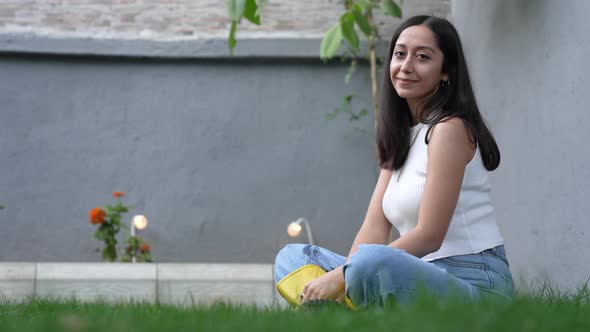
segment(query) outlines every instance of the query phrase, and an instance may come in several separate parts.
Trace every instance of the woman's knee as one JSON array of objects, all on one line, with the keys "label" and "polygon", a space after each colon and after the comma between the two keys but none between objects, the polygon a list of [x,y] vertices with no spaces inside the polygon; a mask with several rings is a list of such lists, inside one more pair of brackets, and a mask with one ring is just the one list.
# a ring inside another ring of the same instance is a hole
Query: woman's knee
[{"label": "woman's knee", "polygon": [[379,287],[382,278],[393,270],[400,267],[402,263],[404,251],[399,249],[382,245],[361,245],[356,252],[350,259],[344,268],[344,273],[347,289],[367,289],[368,286],[374,286]]},{"label": "woman's knee", "polygon": [[275,278],[275,283],[279,281],[285,276],[291,272],[305,264],[305,259],[304,250],[307,244],[291,243],[282,248],[277,254],[275,258],[274,274]]},{"label": "woman's knee", "polygon": [[303,251],[305,244],[295,243],[290,243],[283,247],[277,254],[275,258],[275,265],[281,264],[293,257],[293,256],[300,255]]}]

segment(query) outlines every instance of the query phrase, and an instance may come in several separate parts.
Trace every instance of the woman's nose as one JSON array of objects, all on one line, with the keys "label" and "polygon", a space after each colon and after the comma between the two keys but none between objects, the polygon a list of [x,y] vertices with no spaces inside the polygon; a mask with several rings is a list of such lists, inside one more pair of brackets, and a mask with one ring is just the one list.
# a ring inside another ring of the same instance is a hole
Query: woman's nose
[{"label": "woman's nose", "polygon": [[412,65],[411,57],[406,57],[403,62],[400,68],[401,71],[405,73],[412,72],[413,68],[413,63]]}]

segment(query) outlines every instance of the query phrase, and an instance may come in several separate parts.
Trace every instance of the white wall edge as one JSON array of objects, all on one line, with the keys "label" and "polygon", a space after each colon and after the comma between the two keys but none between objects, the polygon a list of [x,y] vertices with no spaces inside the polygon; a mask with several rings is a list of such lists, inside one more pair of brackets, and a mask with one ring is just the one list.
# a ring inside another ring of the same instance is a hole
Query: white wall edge
[{"label": "white wall edge", "polygon": [[[32,297],[75,298],[83,301],[102,300],[122,301],[133,299],[154,303],[159,302],[170,304],[187,305],[187,296],[193,296],[195,288],[205,284],[211,286],[200,290],[195,302],[203,304],[219,301],[234,303],[259,305],[264,304],[273,305],[277,304],[277,298],[274,291],[273,264],[213,264],[191,263],[107,263],[59,262],[27,263],[0,262],[0,301],[23,301]],[[236,287],[252,292],[256,292],[257,296],[247,297],[235,295]]]}]

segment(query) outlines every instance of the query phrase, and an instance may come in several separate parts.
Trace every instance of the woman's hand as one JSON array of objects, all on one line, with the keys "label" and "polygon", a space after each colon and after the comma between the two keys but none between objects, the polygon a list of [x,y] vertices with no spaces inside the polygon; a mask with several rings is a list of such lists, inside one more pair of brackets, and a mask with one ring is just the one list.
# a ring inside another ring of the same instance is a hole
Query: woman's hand
[{"label": "woman's hand", "polygon": [[344,297],[345,283],[341,266],[335,269],[306,284],[303,291],[303,298],[301,302],[302,303],[313,300],[320,300],[325,299],[336,300],[340,303]]}]

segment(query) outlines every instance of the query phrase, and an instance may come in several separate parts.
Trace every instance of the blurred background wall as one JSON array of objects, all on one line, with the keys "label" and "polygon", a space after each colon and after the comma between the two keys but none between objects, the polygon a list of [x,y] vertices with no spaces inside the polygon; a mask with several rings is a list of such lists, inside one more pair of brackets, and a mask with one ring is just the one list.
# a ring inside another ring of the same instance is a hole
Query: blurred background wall
[{"label": "blurred background wall", "polygon": [[588,149],[590,116],[588,98],[590,71],[585,55],[590,53],[590,25],[585,15],[590,9],[590,2],[577,0],[565,2],[553,1],[456,1],[452,2],[453,19],[463,39],[480,107],[494,131],[502,153],[502,165],[492,174],[493,196],[497,211],[497,217],[502,229],[508,253],[517,277],[530,281],[548,279],[563,288],[572,288],[586,282],[590,276],[590,211],[589,204],[590,154]]},{"label": "blurred background wall", "polygon": [[[276,252],[287,242],[306,241],[305,236],[295,239],[287,238],[286,225],[301,216],[311,222],[317,243],[346,254],[365,213],[376,178],[372,115],[352,122],[345,113],[327,121],[326,115],[341,106],[343,96],[354,93],[353,111],[371,107],[369,73],[364,63],[347,86],[344,81],[348,65],[337,60],[327,64],[319,60],[319,45],[324,32],[336,22],[342,10],[339,1],[270,1],[263,11],[263,25],[240,24],[235,55],[230,58],[226,40],[230,25],[224,1],[164,0],[24,0],[0,2],[0,94],[2,109],[0,121],[0,204],[7,206],[0,213],[0,261],[99,261],[101,255],[94,250],[102,244],[92,237],[94,227],[88,221],[88,209],[114,202],[111,191],[124,191],[124,202],[133,206],[125,221],[137,213],[146,214],[151,224],[141,234],[151,244],[155,262],[240,262],[273,263]],[[403,9],[407,13],[424,11],[446,15],[451,11],[447,1],[408,2]],[[394,29],[399,20],[378,17],[385,34]]]},{"label": "blurred background wall", "polygon": [[[262,14],[262,25],[240,24],[235,56],[230,58],[226,42],[229,25],[223,1],[74,0],[7,0],[0,2],[0,203],[7,207],[0,212],[0,261],[100,261],[99,242],[92,238],[93,226],[87,221],[89,208],[112,203],[111,191],[125,191],[124,202],[134,206],[127,218],[137,213],[147,214],[151,226],[140,234],[152,245],[155,262],[221,262],[272,263],[276,251],[286,243],[306,241],[305,236],[290,240],[285,231],[287,223],[302,216],[310,220],[317,243],[345,255],[365,214],[376,178],[372,116],[351,122],[344,113],[328,121],[324,116],[339,106],[344,95],[355,92],[354,111],[370,107],[370,85],[365,64],[348,85],[343,81],[348,65],[335,61],[325,65],[318,58],[321,35],[339,18],[339,1],[270,1]],[[589,158],[584,145],[589,135],[585,127],[589,119],[584,94],[590,72],[582,55],[588,52],[590,28],[582,16],[590,4],[575,0],[563,5],[556,1],[404,1],[403,15],[432,14],[452,19],[461,34],[481,110],[494,133],[502,153],[502,164],[492,175],[492,194],[514,274],[520,282],[549,278],[561,287],[574,287],[590,277],[587,213]],[[400,20],[379,17],[384,39],[388,39]]]}]

